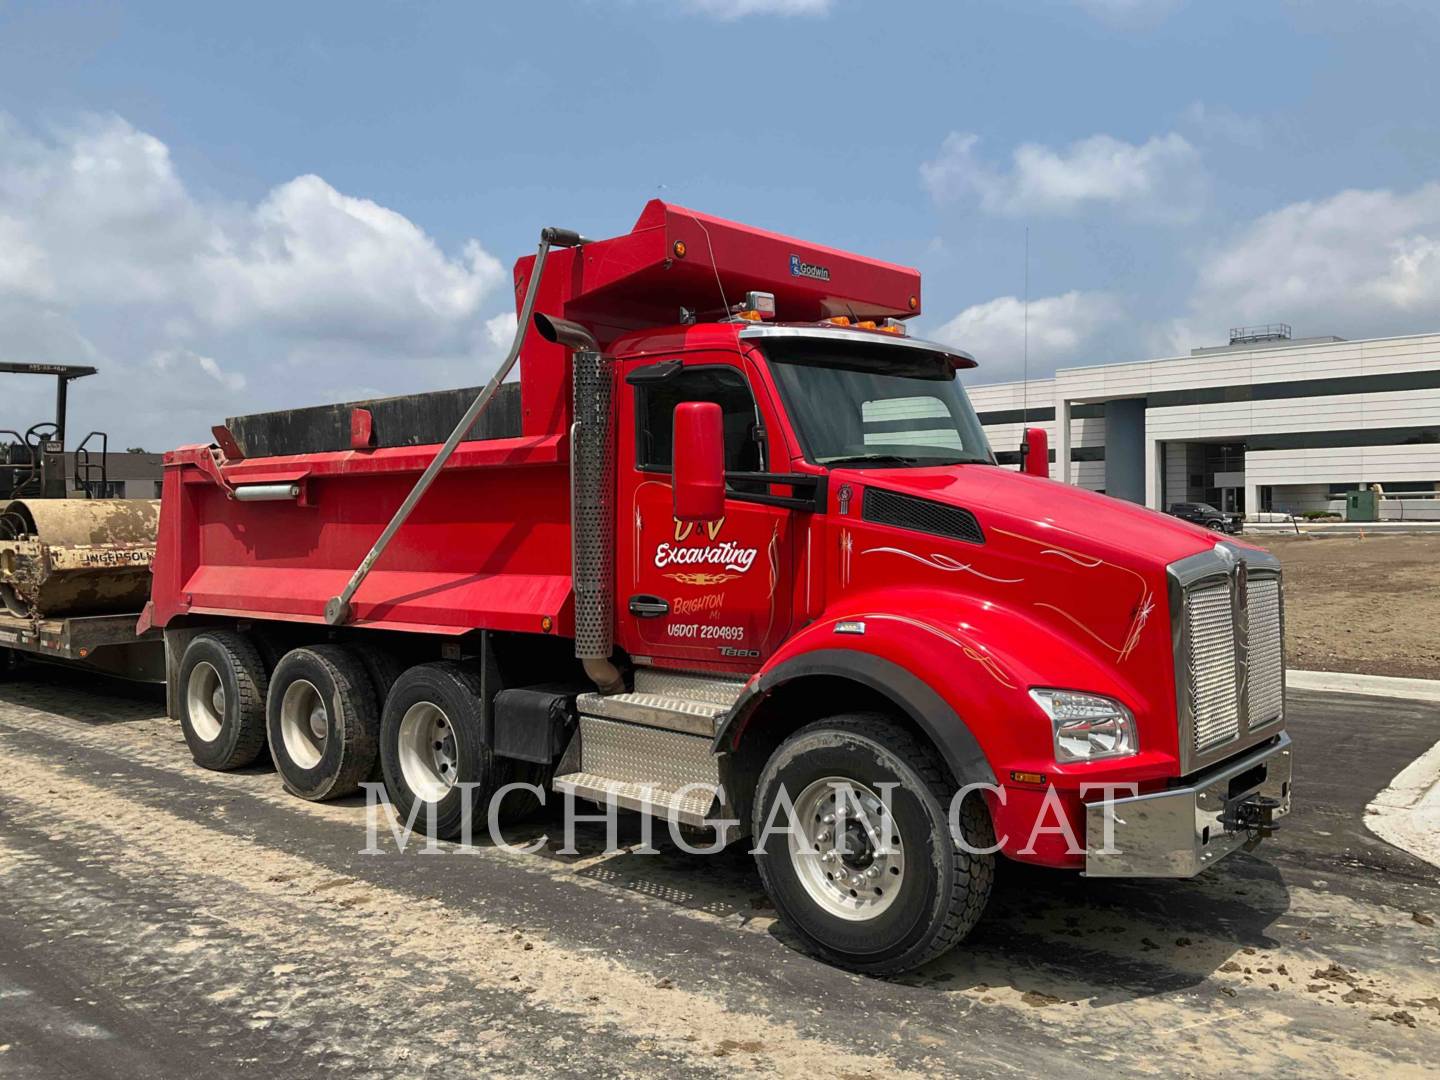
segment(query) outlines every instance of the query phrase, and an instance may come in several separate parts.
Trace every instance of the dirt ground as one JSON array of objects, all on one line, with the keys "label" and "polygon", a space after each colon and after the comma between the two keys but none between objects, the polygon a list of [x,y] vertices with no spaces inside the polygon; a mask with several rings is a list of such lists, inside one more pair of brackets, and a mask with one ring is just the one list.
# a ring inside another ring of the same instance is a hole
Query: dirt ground
[{"label": "dirt ground", "polygon": [[[724,1080],[743,1075],[861,1080],[1045,1075],[1056,1080],[1114,1080],[1117,1076],[1433,1078],[1440,1051],[1440,898],[1435,868],[1381,842],[1363,824],[1366,803],[1436,738],[1434,706],[1292,691],[1286,707],[1305,792],[1279,832],[1252,852],[1237,851],[1197,878],[1169,881],[1090,878],[1005,864],[985,918],[961,947],[903,978],[882,981],[847,974],[808,957],[767,902],[744,844],[709,858],[682,854],[656,830],[657,854],[643,854],[636,819],[625,818],[619,850],[606,852],[604,826],[585,822],[569,855],[555,813],[512,829],[511,843],[541,845],[529,856],[490,846],[368,850],[364,800],[312,804],[286,795],[268,763],[225,774],[197,769],[159,698],[49,669],[0,686],[0,752],[7,770],[0,805],[0,1076],[8,1080],[151,1080],[202,1075],[261,1080],[517,1077]],[[1363,722],[1384,707],[1386,724]]]},{"label": "dirt ground", "polygon": [[1284,566],[1287,663],[1291,668],[1440,679],[1440,535],[1325,537],[1313,535],[1246,537],[1280,556]]}]

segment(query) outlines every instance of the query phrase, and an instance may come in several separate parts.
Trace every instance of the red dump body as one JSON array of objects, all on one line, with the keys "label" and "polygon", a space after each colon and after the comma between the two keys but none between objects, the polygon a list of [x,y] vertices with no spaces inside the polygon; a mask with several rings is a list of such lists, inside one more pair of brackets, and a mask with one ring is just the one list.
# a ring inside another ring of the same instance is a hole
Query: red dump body
[{"label": "red dump body", "polygon": [[[521,352],[522,436],[463,443],[351,603],[353,625],[459,635],[474,628],[570,634],[573,624],[570,570],[569,488],[570,363],[564,347],[546,342],[531,328]],[[437,449],[426,445],[228,461],[212,447],[189,445],[167,454],[161,532],[149,619],[161,627],[182,614],[322,622],[326,599],[338,594]],[[713,321],[751,289],[773,292],[789,318],[910,316],[920,310],[919,272],[734,223],[654,200],[626,235],[550,253],[535,309],[585,324],[606,347],[624,333],[677,325],[683,307]],[[232,498],[234,486],[296,483],[302,491],[294,501],[242,502]],[[533,255],[515,264],[517,307],[534,260]]]}]

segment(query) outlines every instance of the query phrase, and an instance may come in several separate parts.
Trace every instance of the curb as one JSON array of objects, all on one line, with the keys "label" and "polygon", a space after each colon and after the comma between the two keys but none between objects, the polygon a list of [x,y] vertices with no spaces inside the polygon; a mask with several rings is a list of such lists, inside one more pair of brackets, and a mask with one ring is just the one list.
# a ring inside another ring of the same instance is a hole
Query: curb
[{"label": "curb", "polygon": [[1384,841],[1440,868],[1440,742],[1399,773],[1385,790],[1379,793],[1366,809],[1365,822],[1368,828]]},{"label": "curb", "polygon": [[[1300,523],[1298,531],[1299,536],[1351,536],[1362,535],[1368,532],[1374,535],[1427,535],[1440,532],[1440,520],[1416,520],[1412,521],[1391,521],[1360,523],[1340,522]],[[1256,535],[1296,535],[1297,531],[1292,523],[1260,522],[1244,522],[1244,532]]]},{"label": "curb", "polygon": [[1440,703],[1440,680],[1390,677],[1337,672],[1288,670],[1286,674],[1286,689],[1358,694]]},{"label": "curb", "polygon": [[[1377,794],[1366,808],[1364,816],[1366,827],[1382,840],[1440,869],[1440,741],[1397,774],[1386,789]],[[1286,672],[1287,689],[1356,694],[1440,703],[1440,680],[1401,678],[1334,672],[1293,671]]]}]

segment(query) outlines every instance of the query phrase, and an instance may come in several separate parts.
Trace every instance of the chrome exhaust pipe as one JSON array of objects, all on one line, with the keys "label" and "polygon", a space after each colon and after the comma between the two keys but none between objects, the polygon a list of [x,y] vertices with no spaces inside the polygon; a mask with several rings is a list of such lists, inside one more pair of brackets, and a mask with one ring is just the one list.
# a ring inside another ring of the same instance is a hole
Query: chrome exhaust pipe
[{"label": "chrome exhaust pipe", "polygon": [[571,321],[537,312],[533,320],[537,332],[547,341],[560,344],[572,350],[594,352],[600,352],[598,343],[589,330],[580,324]]}]

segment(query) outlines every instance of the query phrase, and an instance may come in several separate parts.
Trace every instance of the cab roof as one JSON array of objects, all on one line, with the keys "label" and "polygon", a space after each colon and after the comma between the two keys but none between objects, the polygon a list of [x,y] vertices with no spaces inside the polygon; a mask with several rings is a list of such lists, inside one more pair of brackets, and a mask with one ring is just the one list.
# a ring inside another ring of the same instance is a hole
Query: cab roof
[{"label": "cab roof", "polygon": [[630,334],[616,340],[613,350],[617,356],[639,356],[698,349],[735,349],[738,342],[759,343],[768,340],[788,340],[832,343],[841,349],[867,345],[896,347],[911,356],[922,353],[943,359],[956,369],[976,368],[978,362],[966,351],[941,343],[874,330],[840,327],[825,323],[758,323],[739,320],[730,320],[684,326],[673,326],[649,332]]}]

